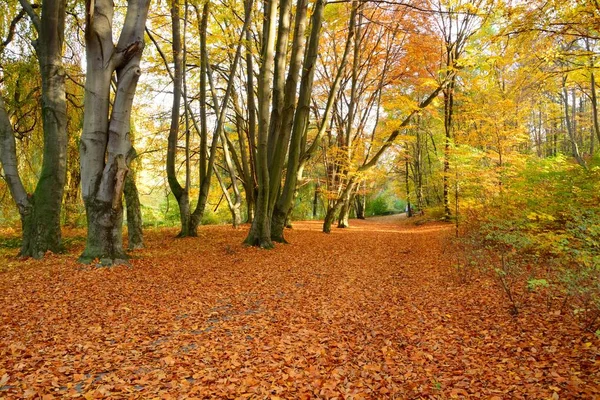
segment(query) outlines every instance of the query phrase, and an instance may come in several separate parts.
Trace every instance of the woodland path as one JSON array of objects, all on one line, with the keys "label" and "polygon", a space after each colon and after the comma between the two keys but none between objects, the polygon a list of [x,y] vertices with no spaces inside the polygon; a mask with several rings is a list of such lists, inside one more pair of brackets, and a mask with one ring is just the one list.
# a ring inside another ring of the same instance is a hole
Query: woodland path
[{"label": "woodland path", "polygon": [[551,306],[533,301],[516,317],[509,316],[503,294],[489,277],[474,277],[468,284],[460,283],[452,267],[455,257],[447,239],[452,232],[451,226],[433,223],[416,227],[398,215],[363,221],[351,221],[352,227],[327,235],[320,233],[321,222],[300,222],[286,234],[291,243],[268,251],[241,246],[247,227],[236,231],[228,227],[201,227],[199,238],[174,239],[175,230],[150,230],[147,234],[147,249],[137,252],[131,267],[97,268],[79,266],[75,261],[82,244],[74,239],[68,255],[53,255],[42,261],[19,261],[3,255],[0,259],[0,363],[0,398],[40,397],[44,399],[68,397],[101,398],[453,398],[591,398],[600,395],[600,360],[598,339],[577,329],[575,322],[561,315]]}]

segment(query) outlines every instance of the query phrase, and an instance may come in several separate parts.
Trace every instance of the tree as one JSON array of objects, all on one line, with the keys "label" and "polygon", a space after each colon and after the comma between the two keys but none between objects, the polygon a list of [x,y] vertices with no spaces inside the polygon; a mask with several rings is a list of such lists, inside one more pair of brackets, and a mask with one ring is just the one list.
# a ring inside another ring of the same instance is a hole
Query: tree
[{"label": "tree", "polygon": [[486,0],[470,1],[453,1],[437,0],[438,26],[443,39],[443,51],[444,73],[449,81],[443,92],[444,100],[444,129],[445,133],[444,154],[443,194],[444,204],[444,213],[445,219],[449,219],[451,215],[449,195],[450,191],[449,183],[450,165],[450,151],[452,140],[452,134],[454,111],[454,100],[457,81],[456,70],[460,68],[460,61],[468,41],[479,29],[487,17],[489,10],[485,10]]},{"label": "tree", "polygon": [[[81,162],[82,194],[85,204],[88,230],[86,247],[79,261],[90,262],[97,258],[104,264],[122,263],[127,260],[122,241],[122,224],[123,212],[122,199],[128,167],[133,155],[130,137],[131,113],[137,83],[141,73],[140,62],[144,45],[144,31],[150,0],[132,0],[128,2],[126,15],[116,46],[113,41],[113,29],[114,3],[110,0],[87,0],[85,36],[87,66],[84,105],[84,124],[80,147]],[[116,77],[116,90],[111,104],[111,83]]]},{"label": "tree", "polygon": [[[40,177],[33,194],[27,193],[18,171],[15,138],[8,112],[0,96],[0,159],[11,194],[18,207],[21,218],[23,238],[20,255],[40,258],[49,250],[55,252],[62,251],[60,220],[61,209],[66,173],[67,135],[67,117],[65,87],[65,72],[62,60],[63,52],[66,0],[43,0],[41,10],[41,16],[37,14],[33,5],[25,0],[19,0],[24,10],[17,17],[27,14],[37,35],[37,39],[33,43],[39,64],[42,87],[41,97],[44,140],[43,159]],[[12,37],[8,37],[2,47],[6,46]],[[14,35],[14,25],[9,35]]]}]

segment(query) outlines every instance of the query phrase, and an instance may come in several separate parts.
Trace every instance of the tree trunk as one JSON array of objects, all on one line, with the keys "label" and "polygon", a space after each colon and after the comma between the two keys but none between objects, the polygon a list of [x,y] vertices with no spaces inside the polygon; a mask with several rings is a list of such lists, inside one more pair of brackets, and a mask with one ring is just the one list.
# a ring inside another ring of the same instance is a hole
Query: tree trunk
[{"label": "tree trunk", "polygon": [[593,156],[593,140],[594,134],[598,140],[598,143],[600,143],[600,124],[598,118],[598,113],[597,98],[596,89],[595,76],[593,72],[591,72],[590,84],[591,88],[591,94],[592,116],[593,123],[592,130],[592,139],[591,152]]},{"label": "tree trunk", "polygon": [[245,242],[248,245],[269,249],[273,247],[273,243],[271,239],[271,216],[269,212],[269,194],[270,181],[268,163],[269,108],[272,91],[275,39],[277,4],[272,0],[266,0],[265,16],[261,57],[262,62],[258,82],[258,142],[256,160],[256,167],[258,182],[258,195],[256,205],[255,217]]},{"label": "tree trunk", "polygon": [[241,223],[241,211],[240,213],[241,204],[232,200],[231,196],[229,195],[228,188],[223,181],[220,176],[215,166],[214,174],[222,190],[223,195],[225,198],[229,209],[232,215],[232,224],[234,228],[238,228]]},{"label": "tree trunk", "polygon": [[[239,144],[240,156],[239,165],[236,164],[238,168],[238,172],[242,177],[242,182],[244,190],[247,210],[247,217],[246,222],[251,223],[253,219],[254,207],[254,178],[252,174],[248,152],[248,148],[246,136],[247,132],[244,128],[245,126],[245,122],[239,102],[238,104],[239,98],[234,90],[232,93],[232,101],[234,105],[236,118],[235,118]],[[233,150],[233,145],[231,147]]]},{"label": "tree trunk", "polygon": [[[79,151],[78,145],[79,141],[79,137],[72,137],[76,135],[71,134],[68,141],[67,156],[67,174],[66,174],[63,216],[64,225],[75,227],[80,224],[81,213],[80,202],[81,201],[80,186]],[[78,125],[74,130],[79,130],[82,125]],[[69,131],[69,124],[67,127],[67,131]]]},{"label": "tree trunk", "polygon": [[[182,237],[195,236],[195,231],[191,230],[190,221],[191,214],[189,200],[188,185],[182,186],[178,181],[175,165],[176,165],[177,145],[179,136],[180,116],[181,99],[183,94],[183,77],[184,73],[182,44],[181,37],[180,9],[178,0],[172,0],[171,9],[172,35],[173,69],[173,98],[171,114],[171,120],[168,138],[168,144],[166,165],[167,171],[167,179],[171,190],[177,202],[179,208],[180,222],[181,228],[177,237]],[[186,167],[186,174],[185,181],[188,182],[189,178],[189,172]],[[186,148],[186,166],[188,162]]]},{"label": "tree trunk", "polygon": [[[200,115],[201,122],[200,137],[201,142],[200,146],[199,191],[196,207],[191,216],[190,225],[190,231],[193,235],[197,235],[197,228],[200,224],[205,211],[206,205],[208,198],[216,153],[219,135],[213,135],[210,148],[207,155],[208,137],[207,112],[207,103],[206,99],[208,72],[208,55],[206,42],[208,18],[210,11],[210,0],[204,3],[198,29],[200,37]],[[208,159],[205,158],[208,154]]]},{"label": "tree trunk", "polygon": [[307,0],[300,0],[297,5],[296,17],[289,70],[287,78],[284,83],[285,64],[289,26],[289,10],[292,1],[282,0],[280,7],[282,11],[278,33],[277,51],[275,58],[275,70],[272,111],[269,130],[269,158],[270,192],[269,207],[271,211],[276,207],[276,203],[281,192],[281,180],[283,172],[286,154],[290,148],[290,157],[293,161],[296,143],[293,139],[290,147],[290,138],[292,134],[294,123],[294,116],[296,109],[296,96],[299,76],[301,71],[305,47],[305,38],[307,6]]},{"label": "tree trunk", "polygon": [[323,228],[323,232],[326,233],[330,233],[331,231],[331,227],[335,219],[335,217],[341,205],[341,202],[336,202],[328,208],[324,219]]},{"label": "tree trunk", "polygon": [[[366,197],[366,193],[357,193],[354,198],[356,218],[364,220],[365,219]],[[364,184],[366,191],[366,181]]]},{"label": "tree trunk", "polygon": [[126,177],[125,181],[124,194],[127,212],[128,240],[128,250],[144,249],[143,240],[143,225],[140,200],[139,199],[139,195],[135,181],[135,176],[133,173],[129,173]]},{"label": "tree trunk", "polygon": [[[283,235],[285,220],[282,216],[287,216],[293,204],[294,194],[297,188],[298,177],[302,175],[303,166],[301,162],[301,156],[310,156],[316,147],[307,150],[303,149],[303,139],[308,128],[308,122],[312,89],[318,54],[318,48],[325,4],[323,0],[316,0],[311,21],[311,31],[303,63],[302,74],[295,117],[293,122],[285,182],[281,193],[274,206],[273,215],[279,216],[272,221],[271,228],[272,236],[279,241],[285,241]],[[315,141],[324,133],[331,110],[334,96],[330,93],[323,122]],[[347,41],[343,61],[338,70],[339,79],[337,79],[331,92],[336,92],[350,47],[351,34],[349,39]],[[350,26],[353,26],[354,18],[356,14],[356,5],[354,2]]]},{"label": "tree trunk", "polygon": [[112,204],[109,202],[87,200],[86,205],[86,212],[88,229],[86,247],[79,259],[81,263],[91,263],[96,260],[103,266],[109,266],[115,264],[126,264],[128,257],[123,249],[122,236],[123,212],[122,208],[113,209]]},{"label": "tree trunk", "polygon": [[405,183],[407,199],[407,217],[410,217],[409,218],[413,216],[413,212],[410,200],[410,192],[409,171],[409,162],[407,158],[405,161]]},{"label": "tree trunk", "polygon": [[338,228],[349,228],[349,219],[351,207],[354,197],[350,191],[345,197],[342,202],[342,204],[338,218]]},{"label": "tree trunk", "polygon": [[317,216],[318,204],[318,200],[320,189],[320,184],[318,180],[317,181],[315,187],[313,200],[312,209],[312,217],[314,220]]},{"label": "tree trunk", "polygon": [[454,99],[454,92],[455,76],[453,75],[448,86],[443,92],[444,98],[444,121],[445,139],[443,165],[443,195],[444,219],[449,220],[451,217],[449,198],[449,184],[450,162],[450,150],[452,134],[452,122]]},{"label": "tree trunk", "polygon": [[67,127],[65,84],[65,72],[62,64],[65,18],[65,0],[43,0],[40,18],[28,2],[22,0],[21,3],[39,37],[33,44],[39,63],[42,85],[42,92],[41,96],[44,142],[42,166],[39,180],[33,194],[27,194],[19,175],[14,132],[4,102],[0,98],[0,158],[10,192],[18,207],[21,217],[23,238],[20,255],[41,258],[47,251],[58,252],[63,251],[61,239],[60,215],[66,175]]},{"label": "tree trunk", "polygon": [[[139,66],[144,44],[144,31],[150,0],[129,0],[127,12],[118,42],[115,47],[112,36],[114,5],[111,0],[87,0],[86,5],[86,29],[85,33],[87,66],[84,105],[84,126],[80,145],[82,186],[82,194],[86,208],[88,231],[86,247],[80,259],[83,263],[99,259],[103,265],[125,262],[126,258],[122,244],[122,221],[123,215],[122,198],[128,169],[126,159],[132,148],[130,138],[131,110],[137,84],[141,71]],[[116,72],[117,86],[111,108],[110,84]]]},{"label": "tree trunk", "polygon": [[[569,143],[570,141],[572,155],[576,160],[581,167],[586,168],[586,165],[580,153],[574,129],[574,121],[571,120],[569,113],[569,107],[568,92],[566,87],[566,83],[567,77],[565,76],[562,82],[563,100],[565,121],[567,133],[569,137]],[[572,106],[575,107],[575,105]]]}]

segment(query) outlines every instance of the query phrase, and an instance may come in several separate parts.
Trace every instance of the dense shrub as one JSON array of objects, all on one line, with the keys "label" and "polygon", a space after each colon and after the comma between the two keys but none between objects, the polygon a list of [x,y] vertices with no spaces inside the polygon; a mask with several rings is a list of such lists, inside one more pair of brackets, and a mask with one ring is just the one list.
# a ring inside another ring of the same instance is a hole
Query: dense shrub
[{"label": "dense shrub", "polygon": [[506,167],[501,172],[511,179],[501,180],[495,187],[480,185],[477,197],[473,186],[466,189],[481,201],[471,203],[466,198],[461,223],[461,236],[458,243],[468,252],[468,261],[462,260],[463,272],[466,264],[476,265],[482,270],[494,275],[507,295],[513,312],[517,312],[523,301],[518,294],[539,290],[546,292],[551,300],[558,300],[561,305],[571,308],[569,314],[575,317],[585,329],[596,331],[600,328],[600,167],[592,166],[588,171],[561,158],[539,159],[533,157]]}]

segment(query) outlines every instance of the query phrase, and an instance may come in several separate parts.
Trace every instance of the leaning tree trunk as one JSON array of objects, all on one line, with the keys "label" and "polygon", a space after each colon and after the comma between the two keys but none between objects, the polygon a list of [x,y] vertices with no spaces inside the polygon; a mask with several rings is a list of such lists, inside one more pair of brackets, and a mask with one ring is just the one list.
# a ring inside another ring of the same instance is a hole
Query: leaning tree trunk
[{"label": "leaning tree trunk", "polygon": [[311,96],[318,53],[319,40],[321,36],[321,30],[325,4],[323,0],[316,0],[311,19],[311,28],[302,66],[302,73],[295,114],[291,127],[286,123],[281,125],[292,132],[289,147],[289,153],[286,171],[285,183],[282,190],[273,207],[271,226],[271,236],[274,241],[285,243],[284,232],[286,221],[292,206],[299,174],[299,167],[302,150],[302,139],[308,127]]},{"label": "leaning tree trunk", "polygon": [[[208,18],[210,11],[210,1],[206,1],[203,6],[202,12],[198,24],[198,28],[200,39],[200,91],[199,95],[200,105],[200,118],[199,181],[199,192],[195,210],[191,214],[189,231],[193,236],[197,236],[197,228],[201,223],[205,211],[211,184],[212,172],[214,165],[216,155],[216,151],[219,135],[213,135],[213,139],[209,151],[208,144],[207,103],[206,99],[207,87],[207,74],[208,56],[206,43]],[[190,113],[193,119],[193,113]]]},{"label": "leaning tree trunk", "polygon": [[0,158],[11,194],[18,206],[21,218],[23,238],[20,255],[41,258],[47,251],[58,252],[62,251],[60,217],[66,174],[67,134],[66,130],[67,122],[65,86],[65,72],[62,64],[65,18],[65,0],[43,0],[42,5],[41,18],[36,14],[31,4],[23,0],[21,2],[39,36],[33,45],[39,61],[42,84],[41,96],[44,142],[42,167],[39,180],[33,194],[26,193],[18,172],[14,132],[2,100],[0,101]]},{"label": "leaning tree trunk", "polygon": [[[84,124],[80,147],[82,184],[82,194],[86,209],[88,232],[85,250],[80,258],[80,262],[91,262],[97,259],[104,265],[108,265],[126,262],[127,257],[123,249],[122,234],[123,208],[122,199],[128,167],[126,159],[132,148],[130,138],[131,110],[137,84],[141,71],[139,66],[144,44],[144,31],[150,0],[129,0],[127,7],[127,12],[118,43],[114,45],[112,36],[114,5],[111,0],[87,0],[86,5],[86,28],[85,33],[87,66],[84,105]],[[116,72],[117,86],[111,108],[110,85]]]}]

